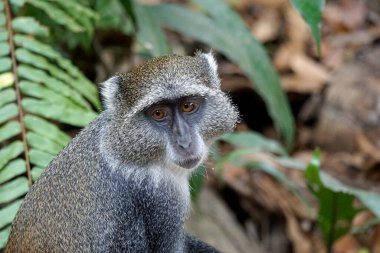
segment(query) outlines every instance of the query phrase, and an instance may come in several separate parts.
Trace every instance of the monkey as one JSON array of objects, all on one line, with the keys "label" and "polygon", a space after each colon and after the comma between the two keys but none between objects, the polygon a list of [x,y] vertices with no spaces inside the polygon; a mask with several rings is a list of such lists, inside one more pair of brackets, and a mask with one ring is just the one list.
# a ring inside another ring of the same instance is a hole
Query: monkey
[{"label": "monkey", "polygon": [[183,226],[190,208],[189,177],[195,169],[206,160],[211,144],[220,136],[233,130],[239,117],[237,109],[232,103],[228,95],[221,91],[216,61],[212,53],[197,52],[194,56],[169,55],[151,59],[136,67],[127,73],[115,75],[103,83],[101,90],[105,107],[95,120],[77,134],[73,139],[51,162],[27,194],[14,220],[5,252],[9,253],[60,252],[160,252],[165,253],[176,252],[219,252],[218,250],[184,231]]}]

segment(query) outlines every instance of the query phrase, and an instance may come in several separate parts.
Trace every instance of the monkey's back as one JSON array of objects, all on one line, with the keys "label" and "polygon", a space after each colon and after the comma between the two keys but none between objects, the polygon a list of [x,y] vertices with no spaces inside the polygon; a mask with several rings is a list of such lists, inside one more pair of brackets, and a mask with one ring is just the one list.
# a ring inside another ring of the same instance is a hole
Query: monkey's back
[{"label": "monkey's back", "polygon": [[[80,133],[49,165],[39,179],[33,186],[30,191],[26,196],[14,221],[12,227],[12,231],[8,243],[6,252],[45,252],[49,251],[56,252],[61,250],[52,248],[48,245],[65,246],[65,250],[75,252],[74,248],[79,242],[75,241],[87,234],[81,234],[82,229],[93,229],[89,224],[92,222],[90,214],[95,212],[95,201],[96,197],[91,188],[99,173],[99,154],[96,142],[99,135],[99,131],[97,127],[103,121],[101,116]],[[83,248],[89,248],[88,239],[81,242]],[[86,213],[82,210],[85,206]]]},{"label": "monkey's back", "polygon": [[[125,178],[125,171],[112,173],[101,155],[99,150],[100,126],[106,124],[107,120],[102,115],[82,131],[73,140],[51,163],[26,196],[14,221],[6,252],[28,253],[39,252],[149,252],[150,243],[155,243],[159,241],[153,239],[160,233],[166,233],[170,239],[164,241],[170,244],[181,243],[171,238],[181,238],[180,233],[187,209],[187,203],[178,203],[177,190],[163,180],[159,189],[154,187],[153,177],[140,178],[137,174]],[[145,230],[147,217],[154,220],[152,230]],[[148,234],[153,240],[147,241]],[[159,210],[159,215],[155,214],[155,210]]]}]

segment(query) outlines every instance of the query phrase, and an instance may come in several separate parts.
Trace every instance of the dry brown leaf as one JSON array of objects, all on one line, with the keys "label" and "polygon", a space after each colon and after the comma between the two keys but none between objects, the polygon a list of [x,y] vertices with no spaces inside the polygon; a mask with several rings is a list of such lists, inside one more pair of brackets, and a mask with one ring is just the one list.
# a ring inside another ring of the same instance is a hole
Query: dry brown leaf
[{"label": "dry brown leaf", "polygon": [[223,91],[231,92],[238,91],[244,89],[252,89],[252,85],[249,80],[246,77],[242,76],[238,76],[224,75],[222,76],[221,87]]},{"label": "dry brown leaf", "polygon": [[373,212],[372,214],[371,212],[364,210],[366,211],[362,211],[355,215],[355,216],[352,222],[352,226],[355,227],[360,227],[364,225],[365,223],[374,218]]},{"label": "dry brown leaf", "polygon": [[311,38],[310,35],[310,31],[306,23],[301,16],[289,2],[285,10],[285,14],[287,22],[287,34],[289,42],[290,43],[294,53],[299,52],[304,52],[305,47],[305,43]]},{"label": "dry brown leaf", "polygon": [[138,2],[142,4],[151,5],[160,4],[164,2],[163,0],[138,0]]},{"label": "dry brown leaf", "polygon": [[236,127],[236,131],[238,132],[243,131],[250,131],[250,129],[246,123],[244,122],[239,122]]},{"label": "dry brown leaf", "polygon": [[336,241],[333,245],[333,252],[336,253],[357,253],[360,248],[361,248],[359,243],[355,236],[351,235],[352,234],[347,234]]},{"label": "dry brown leaf", "polygon": [[290,67],[290,63],[294,55],[299,54],[304,54],[306,42],[310,39],[310,35],[309,30],[306,24],[302,18],[292,6],[289,3],[284,10],[285,14],[286,26],[286,40],[279,48],[276,52],[274,58],[274,64],[278,70],[283,71],[287,71]]},{"label": "dry brown leaf", "polygon": [[351,30],[355,30],[362,26],[365,21],[367,10],[367,6],[366,1],[338,1],[338,3],[334,2],[327,4],[323,13],[324,21],[328,26],[332,28],[336,31],[340,31],[344,29]]},{"label": "dry brown leaf", "polygon": [[317,236],[303,231],[300,225],[295,217],[289,214],[286,214],[287,226],[287,232],[289,237],[292,242],[293,248],[293,253],[327,253],[326,249],[321,238]]},{"label": "dry brown leaf", "polygon": [[251,196],[251,190],[249,186],[246,181],[247,181],[248,177],[248,171],[244,168],[235,165],[229,164],[225,163],[227,164],[224,164],[223,175],[224,181],[237,191],[240,194],[244,196]]},{"label": "dry brown leaf", "polygon": [[[264,206],[269,210],[285,212],[292,214],[298,217],[311,218],[315,217],[315,213],[311,209],[306,207],[293,193],[280,182],[265,173],[260,171],[250,170],[231,164],[224,164],[223,176],[225,181],[239,193],[252,199]],[[239,158],[241,159],[239,160],[255,162],[263,162],[272,166],[280,170],[284,169],[274,162],[270,156],[264,153],[256,153]]]},{"label": "dry brown leaf", "polygon": [[270,210],[277,211],[281,211],[281,213],[288,213],[293,215],[293,216],[305,218],[312,218],[313,215],[295,195],[279,182],[266,174],[262,174],[259,179],[252,182],[253,183],[251,187],[258,189],[254,192],[258,192],[262,193],[255,197],[261,204],[265,206]]},{"label": "dry brown leaf", "polygon": [[236,1],[235,4],[236,8],[240,9],[244,9],[252,5],[258,5],[263,6],[269,8],[278,8],[280,7],[288,1],[285,0],[238,0],[240,1]]},{"label": "dry brown leaf", "polygon": [[274,58],[274,65],[278,71],[285,71],[289,70],[290,63],[289,65],[289,63],[294,51],[296,51],[296,49],[293,49],[291,43],[284,43],[284,44],[280,46],[280,47],[276,52]]},{"label": "dry brown leaf", "polygon": [[320,64],[314,61],[310,58],[303,54],[296,54],[291,58],[290,63],[291,68],[299,78],[305,79],[312,80],[315,82],[320,83],[322,84],[327,82],[330,76],[328,72],[323,65]]},{"label": "dry brown leaf", "polygon": [[330,39],[326,39],[326,40],[322,42],[322,48],[323,56],[322,61],[323,65],[327,67],[330,70],[334,71],[338,69],[346,62],[347,58],[352,57],[353,53],[351,50],[346,49],[342,47],[337,47],[333,46],[328,40]]},{"label": "dry brown leaf", "polygon": [[380,153],[378,148],[374,145],[371,142],[363,133],[358,133],[356,136],[356,140],[358,144],[358,147],[359,151],[367,155],[378,162],[380,162]]},{"label": "dry brown leaf", "polygon": [[251,30],[254,35],[259,41],[263,42],[267,42],[273,40],[278,36],[278,32],[280,27],[280,15],[277,9],[268,9],[264,11],[263,12],[259,18],[254,24]]},{"label": "dry brown leaf", "polygon": [[[283,88],[287,91],[290,91],[304,93],[315,93],[320,92],[325,85],[329,79],[330,75],[324,66],[314,61],[310,58],[303,54],[299,54],[297,53],[290,55],[290,51],[283,51],[277,55],[277,59],[276,66],[281,68],[286,67],[290,68],[294,73],[290,75],[282,75],[281,78],[283,84]],[[290,57],[287,59],[285,58]]]},{"label": "dry brown leaf", "polygon": [[309,93],[316,93],[321,91],[325,84],[325,82],[323,82],[315,80],[311,80],[307,78],[303,78],[298,76],[292,75],[282,75],[281,77],[282,85],[283,89],[287,91],[288,92]]},{"label": "dry brown leaf", "polygon": [[374,230],[374,231],[370,239],[370,244],[371,252],[374,253],[380,253],[380,226],[377,226]]}]

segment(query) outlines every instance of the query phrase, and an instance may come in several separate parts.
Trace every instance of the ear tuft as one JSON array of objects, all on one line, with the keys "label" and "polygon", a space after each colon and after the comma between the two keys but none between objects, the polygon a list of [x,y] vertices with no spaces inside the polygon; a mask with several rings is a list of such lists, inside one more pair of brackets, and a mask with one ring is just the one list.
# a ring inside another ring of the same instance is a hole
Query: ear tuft
[{"label": "ear tuft", "polygon": [[212,51],[208,53],[203,53],[198,51],[196,54],[196,56],[201,58],[208,67],[209,74],[211,78],[212,81],[211,84],[212,87],[219,88],[220,86],[220,80],[218,74],[217,67],[218,69],[217,63],[212,52]]},{"label": "ear tuft", "polygon": [[121,81],[121,77],[116,75],[110,78],[101,84],[101,94],[102,96],[105,109],[110,109],[114,108],[114,104],[116,99],[116,95],[119,89],[119,86]]},{"label": "ear tuft", "polygon": [[205,58],[207,60],[208,64],[210,67],[212,71],[216,73],[217,71],[217,63],[212,52],[210,52],[206,54],[204,53],[202,53],[201,56]]}]

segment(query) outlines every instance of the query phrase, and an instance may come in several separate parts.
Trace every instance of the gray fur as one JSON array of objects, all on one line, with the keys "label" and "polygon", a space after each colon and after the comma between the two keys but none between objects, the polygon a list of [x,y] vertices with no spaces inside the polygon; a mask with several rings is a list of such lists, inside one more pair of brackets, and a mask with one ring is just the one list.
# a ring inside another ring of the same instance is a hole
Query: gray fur
[{"label": "gray fur", "polygon": [[76,136],[73,140],[51,163],[26,196],[13,224],[6,252],[11,253],[60,252],[217,252],[217,250],[183,232],[183,225],[190,205],[188,178],[193,169],[182,168],[172,163],[169,158],[177,151],[168,145],[168,136],[160,133],[147,121],[143,112],[146,108],[162,100],[170,100],[192,95],[202,96],[205,102],[202,120],[192,127],[204,145],[202,160],[207,157],[207,151],[213,140],[222,134],[232,130],[237,120],[237,112],[227,96],[221,92],[215,61],[212,55],[198,54],[194,57],[166,56],[150,60],[125,75],[119,75],[104,84],[103,92],[106,99],[106,110]]}]

